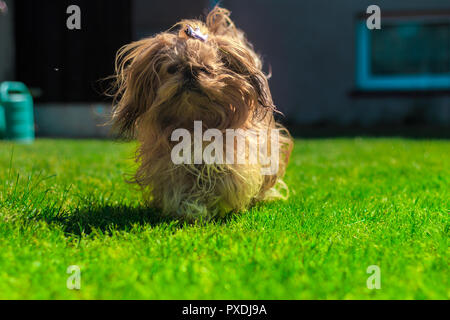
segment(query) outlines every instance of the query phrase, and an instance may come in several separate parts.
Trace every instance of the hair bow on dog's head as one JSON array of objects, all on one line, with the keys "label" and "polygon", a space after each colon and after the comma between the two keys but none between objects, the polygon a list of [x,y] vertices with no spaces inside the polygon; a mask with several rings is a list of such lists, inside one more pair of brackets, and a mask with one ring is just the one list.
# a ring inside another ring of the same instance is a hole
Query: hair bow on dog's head
[{"label": "hair bow on dog's head", "polygon": [[208,35],[203,34],[198,27],[194,30],[190,25],[187,25],[185,31],[184,31],[187,36],[192,38],[200,40],[204,42],[207,41],[208,37]]}]

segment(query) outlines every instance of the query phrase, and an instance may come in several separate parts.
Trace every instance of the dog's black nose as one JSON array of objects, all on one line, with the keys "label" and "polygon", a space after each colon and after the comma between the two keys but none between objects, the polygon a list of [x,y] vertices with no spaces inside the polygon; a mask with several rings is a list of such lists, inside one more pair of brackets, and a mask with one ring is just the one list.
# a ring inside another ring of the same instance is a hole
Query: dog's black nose
[{"label": "dog's black nose", "polygon": [[184,68],[183,74],[184,78],[186,81],[195,80],[197,76],[197,74],[196,70],[188,68],[186,68],[185,70]]},{"label": "dog's black nose", "polygon": [[197,87],[197,75],[195,71],[190,69],[191,68],[188,68],[184,70],[183,74],[184,80],[183,85],[185,89],[196,89]]}]

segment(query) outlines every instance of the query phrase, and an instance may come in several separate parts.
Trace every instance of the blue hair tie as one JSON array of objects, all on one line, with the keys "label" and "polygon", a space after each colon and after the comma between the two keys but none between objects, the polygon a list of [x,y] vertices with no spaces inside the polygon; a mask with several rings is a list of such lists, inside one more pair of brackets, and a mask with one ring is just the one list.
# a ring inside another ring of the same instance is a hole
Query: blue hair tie
[{"label": "blue hair tie", "polygon": [[200,40],[204,42],[207,41],[208,37],[208,35],[204,35],[200,30],[201,29],[197,28],[195,30],[189,25],[187,25],[187,27],[185,31],[186,35],[192,38]]}]

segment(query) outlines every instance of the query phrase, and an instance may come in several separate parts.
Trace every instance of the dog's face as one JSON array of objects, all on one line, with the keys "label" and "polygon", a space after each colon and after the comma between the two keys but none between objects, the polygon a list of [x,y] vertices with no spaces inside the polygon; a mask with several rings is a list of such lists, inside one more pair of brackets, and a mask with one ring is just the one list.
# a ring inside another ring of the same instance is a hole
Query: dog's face
[{"label": "dog's face", "polygon": [[269,111],[275,110],[272,100],[266,76],[262,71],[261,61],[245,38],[242,32],[236,28],[229,18],[229,12],[224,9],[216,8],[209,14],[205,23],[195,20],[184,20],[174,26],[178,31],[170,31],[133,43],[122,48],[117,57],[116,68],[117,90],[115,94],[116,104],[113,120],[121,133],[133,136],[142,128],[150,126],[156,131],[169,132],[176,128],[190,129],[195,121],[202,120],[205,127],[222,129],[229,128],[240,128],[256,117],[263,117]]}]

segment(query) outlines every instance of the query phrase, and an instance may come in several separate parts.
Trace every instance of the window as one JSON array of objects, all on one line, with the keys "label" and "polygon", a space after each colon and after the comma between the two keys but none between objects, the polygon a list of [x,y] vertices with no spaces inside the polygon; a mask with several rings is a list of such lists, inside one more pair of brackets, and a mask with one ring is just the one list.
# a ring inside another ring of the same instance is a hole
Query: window
[{"label": "window", "polygon": [[113,6],[110,1],[96,1],[80,0],[75,2],[82,8],[82,29],[74,31],[66,28],[66,9],[73,1],[15,1],[14,5],[16,64],[16,80],[26,83],[27,86],[40,94],[35,100],[40,103],[65,102],[83,102],[106,101],[103,93],[109,83],[98,81],[114,73],[115,55],[118,49],[125,44],[131,42],[131,3],[127,1],[115,1]]},{"label": "window", "polygon": [[359,89],[370,90],[405,90],[450,89],[450,15],[439,14],[422,15],[418,14],[392,15],[382,16],[382,23],[381,30],[368,30],[365,19],[357,22],[357,50],[356,81]]}]

